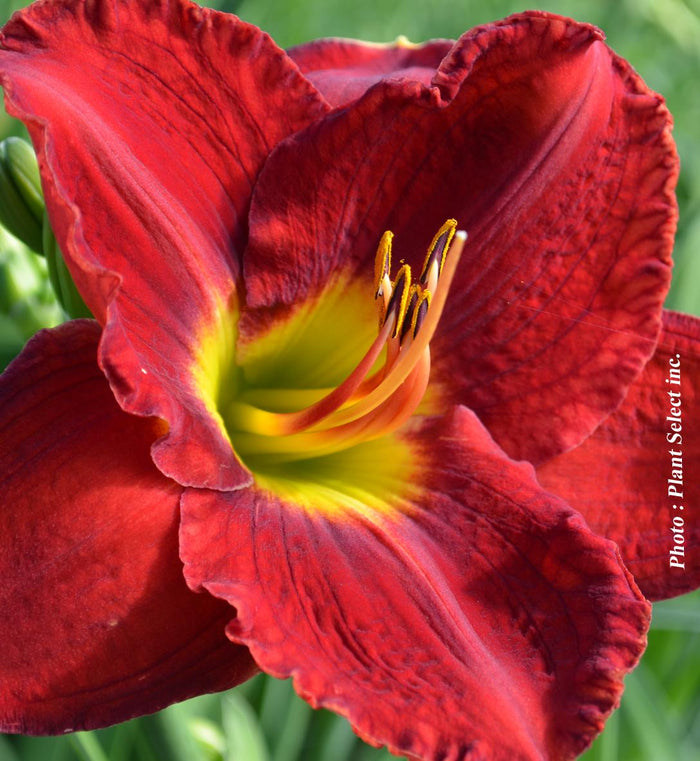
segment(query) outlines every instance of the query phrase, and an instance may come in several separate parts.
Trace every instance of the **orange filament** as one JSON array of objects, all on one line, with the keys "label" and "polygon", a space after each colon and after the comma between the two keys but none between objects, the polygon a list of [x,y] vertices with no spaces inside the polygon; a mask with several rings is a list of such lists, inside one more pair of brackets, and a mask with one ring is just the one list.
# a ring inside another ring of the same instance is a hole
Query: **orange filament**
[{"label": "orange filament", "polygon": [[[375,259],[375,298],[378,302],[379,328],[377,337],[355,368],[342,383],[313,404],[295,412],[273,412],[238,401],[229,408],[229,419],[236,422],[235,446],[242,455],[265,455],[267,459],[293,460],[325,455],[389,433],[404,423],[420,404],[428,385],[430,370],[429,344],[438,325],[466,238],[466,233],[456,230],[456,220],[449,219],[437,232],[430,246],[418,282],[412,283],[409,265],[402,265],[392,283],[390,278],[392,233],[388,231],[382,236]],[[384,365],[371,376],[370,372],[384,351]]]}]

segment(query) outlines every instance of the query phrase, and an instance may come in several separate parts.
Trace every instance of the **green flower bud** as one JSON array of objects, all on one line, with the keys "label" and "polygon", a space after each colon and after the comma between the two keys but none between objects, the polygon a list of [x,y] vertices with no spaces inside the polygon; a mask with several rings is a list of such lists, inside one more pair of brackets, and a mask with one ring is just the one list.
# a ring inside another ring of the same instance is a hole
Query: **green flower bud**
[{"label": "green flower bud", "polygon": [[49,278],[54,291],[59,302],[70,318],[93,317],[79,293],[67,267],[48,220],[48,217],[44,211],[43,224],[43,250],[47,261]]},{"label": "green flower bud", "polygon": [[36,253],[42,253],[42,230],[45,205],[42,193],[37,162],[33,149],[26,141],[16,137],[10,137],[0,142],[0,223],[10,232]]}]

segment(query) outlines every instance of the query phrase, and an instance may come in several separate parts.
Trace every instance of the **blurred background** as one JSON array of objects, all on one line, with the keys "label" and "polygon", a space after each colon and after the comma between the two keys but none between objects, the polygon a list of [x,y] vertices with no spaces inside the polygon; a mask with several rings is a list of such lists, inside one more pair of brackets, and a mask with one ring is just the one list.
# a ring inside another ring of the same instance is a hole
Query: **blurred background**
[{"label": "blurred background", "polygon": [[[158,714],[104,730],[56,738],[0,737],[0,761],[310,761],[387,761],[394,756],[361,743],[344,720],[325,711],[314,711],[294,695],[290,684],[260,676],[235,690],[179,704]],[[664,95],[675,118],[675,133],[682,164],[679,188],[680,222],[675,253],[674,281],[667,307],[700,315],[700,90],[700,0],[543,0],[535,7],[596,24],[605,31],[609,45],[634,65],[650,87]],[[590,751],[582,757],[587,761],[696,761],[700,756],[700,592],[655,605],[648,648],[639,667],[628,677],[622,704]],[[222,0],[202,4],[232,12],[268,31],[283,48],[323,36],[342,36],[384,42],[403,34],[416,43],[435,37],[455,38],[469,28],[534,6],[510,0],[263,0]],[[0,229],[0,368],[5,366],[34,331],[64,319],[48,285],[42,262]],[[0,112],[0,137],[23,134],[23,127]],[[0,0],[0,24],[28,2]]]}]

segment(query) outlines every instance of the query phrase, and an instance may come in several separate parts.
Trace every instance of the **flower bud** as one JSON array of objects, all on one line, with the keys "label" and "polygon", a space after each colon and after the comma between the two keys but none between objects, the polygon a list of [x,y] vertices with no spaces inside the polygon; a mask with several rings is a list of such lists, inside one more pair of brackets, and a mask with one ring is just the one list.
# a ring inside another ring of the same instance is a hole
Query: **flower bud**
[{"label": "flower bud", "polygon": [[54,291],[59,302],[70,318],[93,317],[77,289],[65,262],[49,222],[47,215],[44,211],[43,224],[43,250],[47,261],[49,278]]},{"label": "flower bud", "polygon": [[36,157],[32,148],[26,141],[16,137],[8,137],[0,143],[0,223],[16,237],[37,253],[42,254],[42,230],[44,210],[45,206],[42,193]]}]

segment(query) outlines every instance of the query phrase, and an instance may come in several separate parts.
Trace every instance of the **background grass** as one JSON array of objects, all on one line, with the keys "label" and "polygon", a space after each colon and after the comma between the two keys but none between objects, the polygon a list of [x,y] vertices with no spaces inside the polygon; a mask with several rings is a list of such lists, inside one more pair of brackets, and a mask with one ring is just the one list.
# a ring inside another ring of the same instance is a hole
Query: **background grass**
[{"label": "background grass", "polygon": [[[179,704],[160,713],[104,730],[56,738],[0,737],[0,761],[327,761],[386,761],[392,756],[358,741],[345,721],[324,711],[313,711],[293,694],[289,684],[260,676],[236,690]],[[675,135],[683,164],[678,192],[681,217],[675,254],[676,266],[668,307],[700,315],[700,158],[698,128],[700,121],[700,0],[630,0],[610,1],[556,0],[538,3],[538,7],[596,24],[606,32],[609,45],[634,65],[650,86],[665,95],[676,122]],[[648,648],[638,669],[629,676],[622,704],[585,758],[589,761],[696,761],[700,756],[700,592],[655,605]],[[437,36],[454,38],[470,27],[531,7],[509,0],[430,0],[403,2],[388,0],[244,0],[208,3],[262,26],[284,47],[322,36],[345,36],[385,42],[403,34],[416,42]],[[41,269],[8,239],[0,239],[0,269],[14,278],[10,284],[22,297],[0,315],[0,361],[9,359],[35,329],[61,319],[48,293]],[[0,0],[0,22],[26,3]],[[21,128],[0,113],[0,137]]]}]

